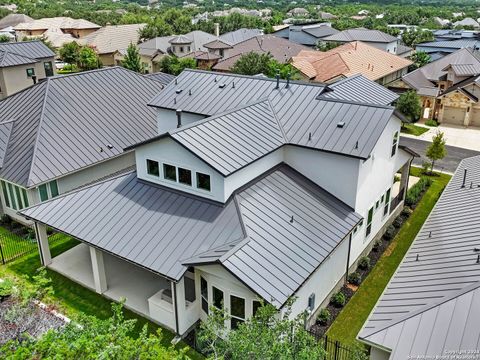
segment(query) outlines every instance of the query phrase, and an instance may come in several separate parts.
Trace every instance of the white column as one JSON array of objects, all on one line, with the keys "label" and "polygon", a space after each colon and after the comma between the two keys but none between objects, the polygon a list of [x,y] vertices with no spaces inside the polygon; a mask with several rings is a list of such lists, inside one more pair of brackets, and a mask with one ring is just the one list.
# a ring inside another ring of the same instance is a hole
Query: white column
[{"label": "white column", "polygon": [[101,294],[107,290],[107,284],[103,257],[103,253],[99,250],[93,247],[90,247],[90,252],[92,264],[93,274],[95,287],[95,291]]},{"label": "white column", "polygon": [[41,262],[43,266],[47,266],[51,264],[52,260],[48,242],[48,237],[46,229],[46,225],[36,222],[34,224],[39,251],[40,257]]}]

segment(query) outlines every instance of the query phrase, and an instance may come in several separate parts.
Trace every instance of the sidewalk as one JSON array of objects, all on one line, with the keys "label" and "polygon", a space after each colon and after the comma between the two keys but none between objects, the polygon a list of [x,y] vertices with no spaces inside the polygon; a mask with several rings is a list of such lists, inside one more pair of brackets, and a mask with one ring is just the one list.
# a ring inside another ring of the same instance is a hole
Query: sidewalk
[{"label": "sidewalk", "polygon": [[430,142],[437,131],[443,132],[447,145],[451,146],[480,151],[480,128],[471,127],[467,128],[453,125],[440,125],[437,127],[430,127],[420,123],[415,123],[415,125],[428,128],[429,130],[421,135],[417,136],[402,133],[401,136],[419,140],[428,141]]}]

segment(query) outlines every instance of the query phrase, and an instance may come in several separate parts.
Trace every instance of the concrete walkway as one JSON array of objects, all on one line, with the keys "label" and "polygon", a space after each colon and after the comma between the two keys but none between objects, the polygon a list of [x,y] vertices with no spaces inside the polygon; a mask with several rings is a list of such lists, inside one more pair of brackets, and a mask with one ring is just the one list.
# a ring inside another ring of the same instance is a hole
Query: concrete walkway
[{"label": "concrete walkway", "polygon": [[480,128],[472,127],[464,127],[452,125],[440,125],[437,127],[429,127],[419,122],[414,125],[425,127],[429,129],[428,131],[419,136],[411,135],[402,133],[401,136],[403,137],[432,142],[431,141],[433,136],[439,131],[443,132],[446,140],[446,144],[450,146],[473,150],[480,151]]}]

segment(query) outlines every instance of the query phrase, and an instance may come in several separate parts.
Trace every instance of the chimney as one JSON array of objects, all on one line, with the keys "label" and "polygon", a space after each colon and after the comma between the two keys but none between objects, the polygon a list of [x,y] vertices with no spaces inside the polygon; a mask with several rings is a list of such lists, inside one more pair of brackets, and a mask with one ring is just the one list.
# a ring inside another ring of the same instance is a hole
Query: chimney
[{"label": "chimney", "polygon": [[177,119],[177,128],[180,128],[182,125],[181,117],[182,115],[182,111],[181,109],[177,109],[176,111]]},{"label": "chimney", "polygon": [[33,84],[36,84],[37,82],[37,76],[36,75],[32,75]]},{"label": "chimney", "polygon": [[220,24],[218,23],[214,23],[214,35],[217,37],[221,36],[220,35]]},{"label": "chimney", "polygon": [[465,186],[467,173],[467,169],[464,169],[464,173],[462,186],[460,187],[464,188]]},{"label": "chimney", "polygon": [[276,76],[276,88],[274,89],[279,89],[279,86],[280,74],[279,70],[277,70],[276,74],[275,78]]}]

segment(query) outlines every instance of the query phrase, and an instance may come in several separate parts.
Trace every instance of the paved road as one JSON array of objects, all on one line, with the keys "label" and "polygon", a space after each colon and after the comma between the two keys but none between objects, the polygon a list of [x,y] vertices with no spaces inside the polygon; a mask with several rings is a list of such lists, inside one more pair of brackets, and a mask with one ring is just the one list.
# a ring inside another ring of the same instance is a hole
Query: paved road
[{"label": "paved road", "polygon": [[[448,172],[453,173],[462,159],[476,155],[480,155],[480,152],[462,148],[450,146],[446,146],[447,150],[447,156],[442,160],[436,162],[435,166],[436,170]],[[401,137],[400,142],[401,145],[405,145],[421,155],[421,158],[415,158],[413,162],[414,165],[421,166],[424,161],[428,160],[425,156],[425,151],[427,146],[430,142],[405,137]]]}]

